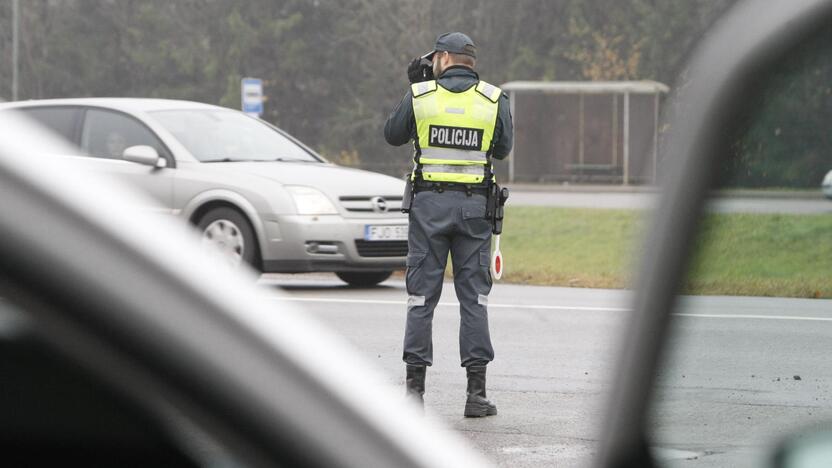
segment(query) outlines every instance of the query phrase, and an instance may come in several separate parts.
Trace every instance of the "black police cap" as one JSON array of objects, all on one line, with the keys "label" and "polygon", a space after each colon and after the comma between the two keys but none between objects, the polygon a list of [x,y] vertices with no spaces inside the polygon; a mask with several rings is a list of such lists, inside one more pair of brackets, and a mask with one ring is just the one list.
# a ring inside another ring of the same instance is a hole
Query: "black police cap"
[{"label": "black police cap", "polygon": [[434,50],[423,56],[425,58],[430,60],[437,51],[446,51],[451,53],[462,54],[476,58],[476,46],[469,36],[460,32],[450,32],[439,35],[436,40]]}]

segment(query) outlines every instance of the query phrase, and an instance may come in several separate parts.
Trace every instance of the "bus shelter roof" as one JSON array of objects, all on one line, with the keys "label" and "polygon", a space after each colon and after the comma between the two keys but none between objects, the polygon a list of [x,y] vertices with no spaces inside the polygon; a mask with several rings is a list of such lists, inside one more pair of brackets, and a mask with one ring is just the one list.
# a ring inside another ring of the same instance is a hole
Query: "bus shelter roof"
[{"label": "bus shelter roof", "polygon": [[540,92],[556,94],[662,94],[670,92],[668,86],[658,82],[646,81],[514,81],[506,83],[501,86],[504,91],[515,92]]}]

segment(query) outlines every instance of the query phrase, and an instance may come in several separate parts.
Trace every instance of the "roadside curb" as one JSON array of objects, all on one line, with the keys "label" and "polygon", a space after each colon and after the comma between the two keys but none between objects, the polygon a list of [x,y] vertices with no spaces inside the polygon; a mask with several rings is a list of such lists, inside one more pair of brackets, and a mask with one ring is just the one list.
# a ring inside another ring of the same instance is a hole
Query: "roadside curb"
[{"label": "roadside curb", "polygon": [[503,184],[511,190],[515,190],[519,192],[556,192],[579,193],[657,193],[661,191],[655,186],[636,186],[632,185],[628,186],[618,185],[584,185],[562,184],[543,184],[521,183],[508,183]]},{"label": "roadside curb", "polygon": [[[580,193],[595,194],[617,193],[628,194],[657,194],[662,191],[656,186],[647,186],[597,185],[549,184],[515,183],[506,183],[506,187],[513,191],[522,192]],[[820,190],[768,190],[746,189],[727,189],[710,192],[712,197],[737,198],[758,198],[819,200],[825,198]]]}]

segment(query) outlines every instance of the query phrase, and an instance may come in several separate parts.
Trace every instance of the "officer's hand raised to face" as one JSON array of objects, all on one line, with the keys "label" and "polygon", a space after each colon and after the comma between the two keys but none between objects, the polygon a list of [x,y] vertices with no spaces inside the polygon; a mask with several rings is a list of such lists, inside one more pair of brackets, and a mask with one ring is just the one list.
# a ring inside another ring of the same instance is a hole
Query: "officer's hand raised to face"
[{"label": "officer's hand raised to face", "polygon": [[416,57],[409,65],[407,71],[409,81],[411,84],[431,80],[433,79],[432,64],[430,61],[421,57]]}]

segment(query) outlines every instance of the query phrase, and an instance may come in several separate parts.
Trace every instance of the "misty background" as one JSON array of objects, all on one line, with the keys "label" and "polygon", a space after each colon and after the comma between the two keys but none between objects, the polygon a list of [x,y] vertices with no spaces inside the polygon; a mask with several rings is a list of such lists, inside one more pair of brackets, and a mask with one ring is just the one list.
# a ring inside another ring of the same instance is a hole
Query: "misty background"
[{"label": "misty background", "polygon": [[[335,162],[400,176],[410,165],[412,148],[387,146],[382,134],[385,118],[407,90],[406,67],[411,59],[430,50],[438,33],[457,30],[468,33],[478,45],[478,71],[483,79],[495,84],[519,80],[654,80],[673,86],[690,47],[733,1],[729,0],[451,0],[290,0],[280,1],[186,0],[168,1],[96,0],[21,0],[20,9],[19,99],[107,96],[187,99],[240,109],[240,78],[248,76],[264,79],[265,120],[280,126]],[[731,185],[741,187],[817,187],[824,174],[832,168],[832,137],[827,124],[832,113],[832,26],[798,56],[788,57],[775,75],[766,79],[766,90],[735,145]],[[12,64],[12,0],[0,0],[0,99],[11,100]]]}]

